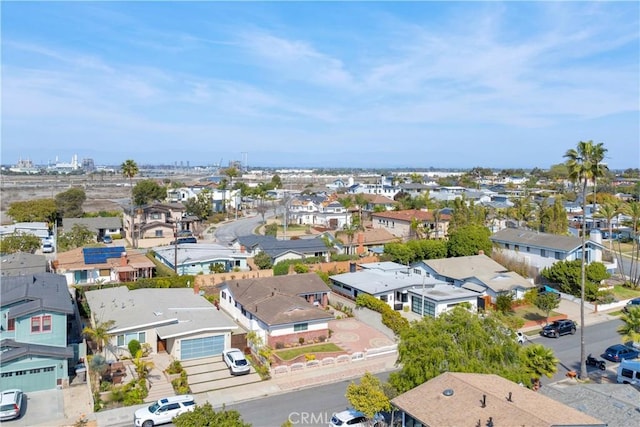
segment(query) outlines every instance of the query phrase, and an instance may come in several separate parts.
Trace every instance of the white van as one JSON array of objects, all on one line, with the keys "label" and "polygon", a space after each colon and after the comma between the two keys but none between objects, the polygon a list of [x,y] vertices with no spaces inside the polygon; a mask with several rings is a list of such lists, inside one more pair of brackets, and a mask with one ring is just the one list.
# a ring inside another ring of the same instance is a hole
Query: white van
[{"label": "white van", "polygon": [[637,385],[640,386],[640,360],[633,360],[623,359],[620,364],[617,371],[617,383]]},{"label": "white van", "polygon": [[173,418],[185,412],[194,410],[196,406],[193,395],[179,395],[161,399],[146,407],[136,410],[134,416],[134,424],[138,427],[152,427],[156,425],[163,424],[171,422]]}]

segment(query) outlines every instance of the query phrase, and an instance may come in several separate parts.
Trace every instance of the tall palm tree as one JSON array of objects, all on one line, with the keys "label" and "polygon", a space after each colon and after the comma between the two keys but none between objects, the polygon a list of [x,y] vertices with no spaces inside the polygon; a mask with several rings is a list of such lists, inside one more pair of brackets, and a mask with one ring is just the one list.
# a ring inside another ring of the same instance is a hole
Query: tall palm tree
[{"label": "tall palm tree", "polygon": [[592,216],[595,214],[596,205],[597,201],[597,179],[601,177],[605,176],[608,171],[607,165],[602,163],[604,159],[605,155],[608,150],[604,148],[603,143],[598,143],[592,146],[592,154],[593,170],[591,179],[593,183]]},{"label": "tall palm tree", "polygon": [[90,339],[96,343],[98,352],[98,353],[102,355],[104,347],[108,341],[110,335],[109,330],[115,325],[115,321],[111,320],[101,322],[97,322],[95,327],[86,326],[83,330],[83,334],[87,335]]},{"label": "tall palm tree", "polygon": [[348,196],[343,198],[339,201],[341,205],[345,208],[345,221],[343,229],[344,228],[349,228],[349,222],[348,217],[349,213],[349,209],[354,206],[354,202],[351,196],[350,195]]},{"label": "tall palm tree", "polygon": [[133,190],[132,180],[139,172],[139,168],[134,160],[129,159],[122,163],[121,167],[121,171],[123,176],[129,179],[130,187],[130,224],[131,242],[134,249],[136,246],[134,231],[134,213]]},{"label": "tall palm tree", "polygon": [[580,141],[575,149],[569,149],[564,156],[567,159],[565,163],[571,181],[581,186],[582,210],[583,210],[582,221],[581,244],[582,257],[581,264],[581,292],[580,315],[580,334],[581,340],[580,353],[580,374],[582,378],[586,378],[587,374],[584,336],[585,316],[584,312],[585,296],[586,268],[586,221],[587,185],[589,181],[597,179],[597,174],[602,170],[597,163],[602,161],[602,157],[607,150],[601,147],[594,151],[594,146],[592,141]]},{"label": "tall palm tree", "polygon": [[622,212],[626,215],[630,217],[629,225],[631,226],[631,239],[632,250],[629,262],[630,262],[629,280],[634,289],[640,285],[640,274],[638,274],[638,259],[640,256],[640,245],[638,241],[640,228],[640,202],[636,201],[631,201],[622,207]]},{"label": "tall palm tree", "polygon": [[599,211],[597,216],[605,219],[607,223],[607,227],[609,238],[609,250],[611,253],[613,249],[612,246],[613,239],[611,238],[612,234],[612,220],[618,213],[618,206],[614,203],[608,202],[599,207]]}]

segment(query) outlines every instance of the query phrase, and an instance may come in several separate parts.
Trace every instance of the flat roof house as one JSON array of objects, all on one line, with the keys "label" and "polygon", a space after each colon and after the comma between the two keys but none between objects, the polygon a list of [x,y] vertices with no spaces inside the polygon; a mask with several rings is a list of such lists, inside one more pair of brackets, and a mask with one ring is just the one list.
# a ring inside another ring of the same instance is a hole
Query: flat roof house
[{"label": "flat roof house", "polygon": [[236,249],[216,244],[186,243],[178,243],[177,245],[159,246],[154,248],[155,258],[162,263],[173,270],[177,271],[179,275],[211,274],[214,266],[219,265],[223,266],[225,273],[236,269],[243,271],[249,270],[247,260],[251,255]]},{"label": "flat roof house", "polygon": [[85,295],[91,310],[91,320],[92,326],[112,320],[116,323],[109,331],[109,339],[105,349],[107,359],[117,359],[124,356],[129,356],[128,343],[133,339],[149,344],[154,353],[167,352],[177,360],[186,360],[216,356],[231,345],[231,332],[239,327],[225,313],[219,310],[202,296],[196,294],[192,288],[147,288],[131,290],[124,286],[86,291]]},{"label": "flat roof house", "polygon": [[420,315],[436,316],[451,309],[461,303],[468,303],[473,308],[477,307],[478,292],[455,287],[447,282],[425,274],[418,274],[412,269],[400,264],[392,262],[371,263],[360,264],[361,271],[339,274],[330,276],[332,291],[355,299],[359,294],[368,294],[386,302],[389,306],[396,310],[403,310],[406,306],[413,312]]},{"label": "flat roof house", "polygon": [[392,399],[391,403],[400,410],[401,423],[402,427],[512,426],[537,426],[542,427],[567,426],[593,426],[604,427],[608,425],[596,418],[499,376],[492,374],[446,372]]},{"label": "flat roof house", "polygon": [[494,303],[499,294],[511,291],[516,299],[521,299],[526,291],[536,287],[531,281],[510,270],[483,254],[471,256],[425,260],[414,263],[411,267],[418,271],[422,270],[429,275],[458,287],[476,292],[480,295],[489,296]]}]

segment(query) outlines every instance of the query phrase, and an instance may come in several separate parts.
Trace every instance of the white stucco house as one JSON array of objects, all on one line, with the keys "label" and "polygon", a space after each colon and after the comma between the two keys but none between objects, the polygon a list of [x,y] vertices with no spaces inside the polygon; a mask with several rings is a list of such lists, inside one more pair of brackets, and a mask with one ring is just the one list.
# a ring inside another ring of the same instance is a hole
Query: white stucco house
[{"label": "white stucco house", "polygon": [[226,313],[218,309],[192,288],[147,288],[131,290],[124,286],[88,291],[85,295],[91,311],[91,322],[93,327],[101,322],[114,321],[114,325],[109,331],[110,336],[105,351],[107,360],[116,360],[124,356],[129,356],[128,343],[134,339],[150,345],[153,353],[167,352],[177,360],[185,360],[210,357],[220,355],[223,350],[231,346],[231,333],[238,327]]}]

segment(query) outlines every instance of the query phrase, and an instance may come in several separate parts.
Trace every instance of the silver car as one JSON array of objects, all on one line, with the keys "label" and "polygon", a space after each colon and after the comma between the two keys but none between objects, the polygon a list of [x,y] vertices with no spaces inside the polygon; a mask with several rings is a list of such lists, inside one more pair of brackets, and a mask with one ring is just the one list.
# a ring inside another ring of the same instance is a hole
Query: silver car
[{"label": "silver car", "polygon": [[250,365],[245,357],[243,352],[236,348],[231,348],[223,351],[222,357],[225,363],[229,368],[232,375],[241,375],[250,373]]},{"label": "silver car", "polygon": [[21,414],[22,403],[23,399],[23,392],[19,389],[10,389],[1,392],[0,397],[0,421],[9,420],[19,418]]}]

